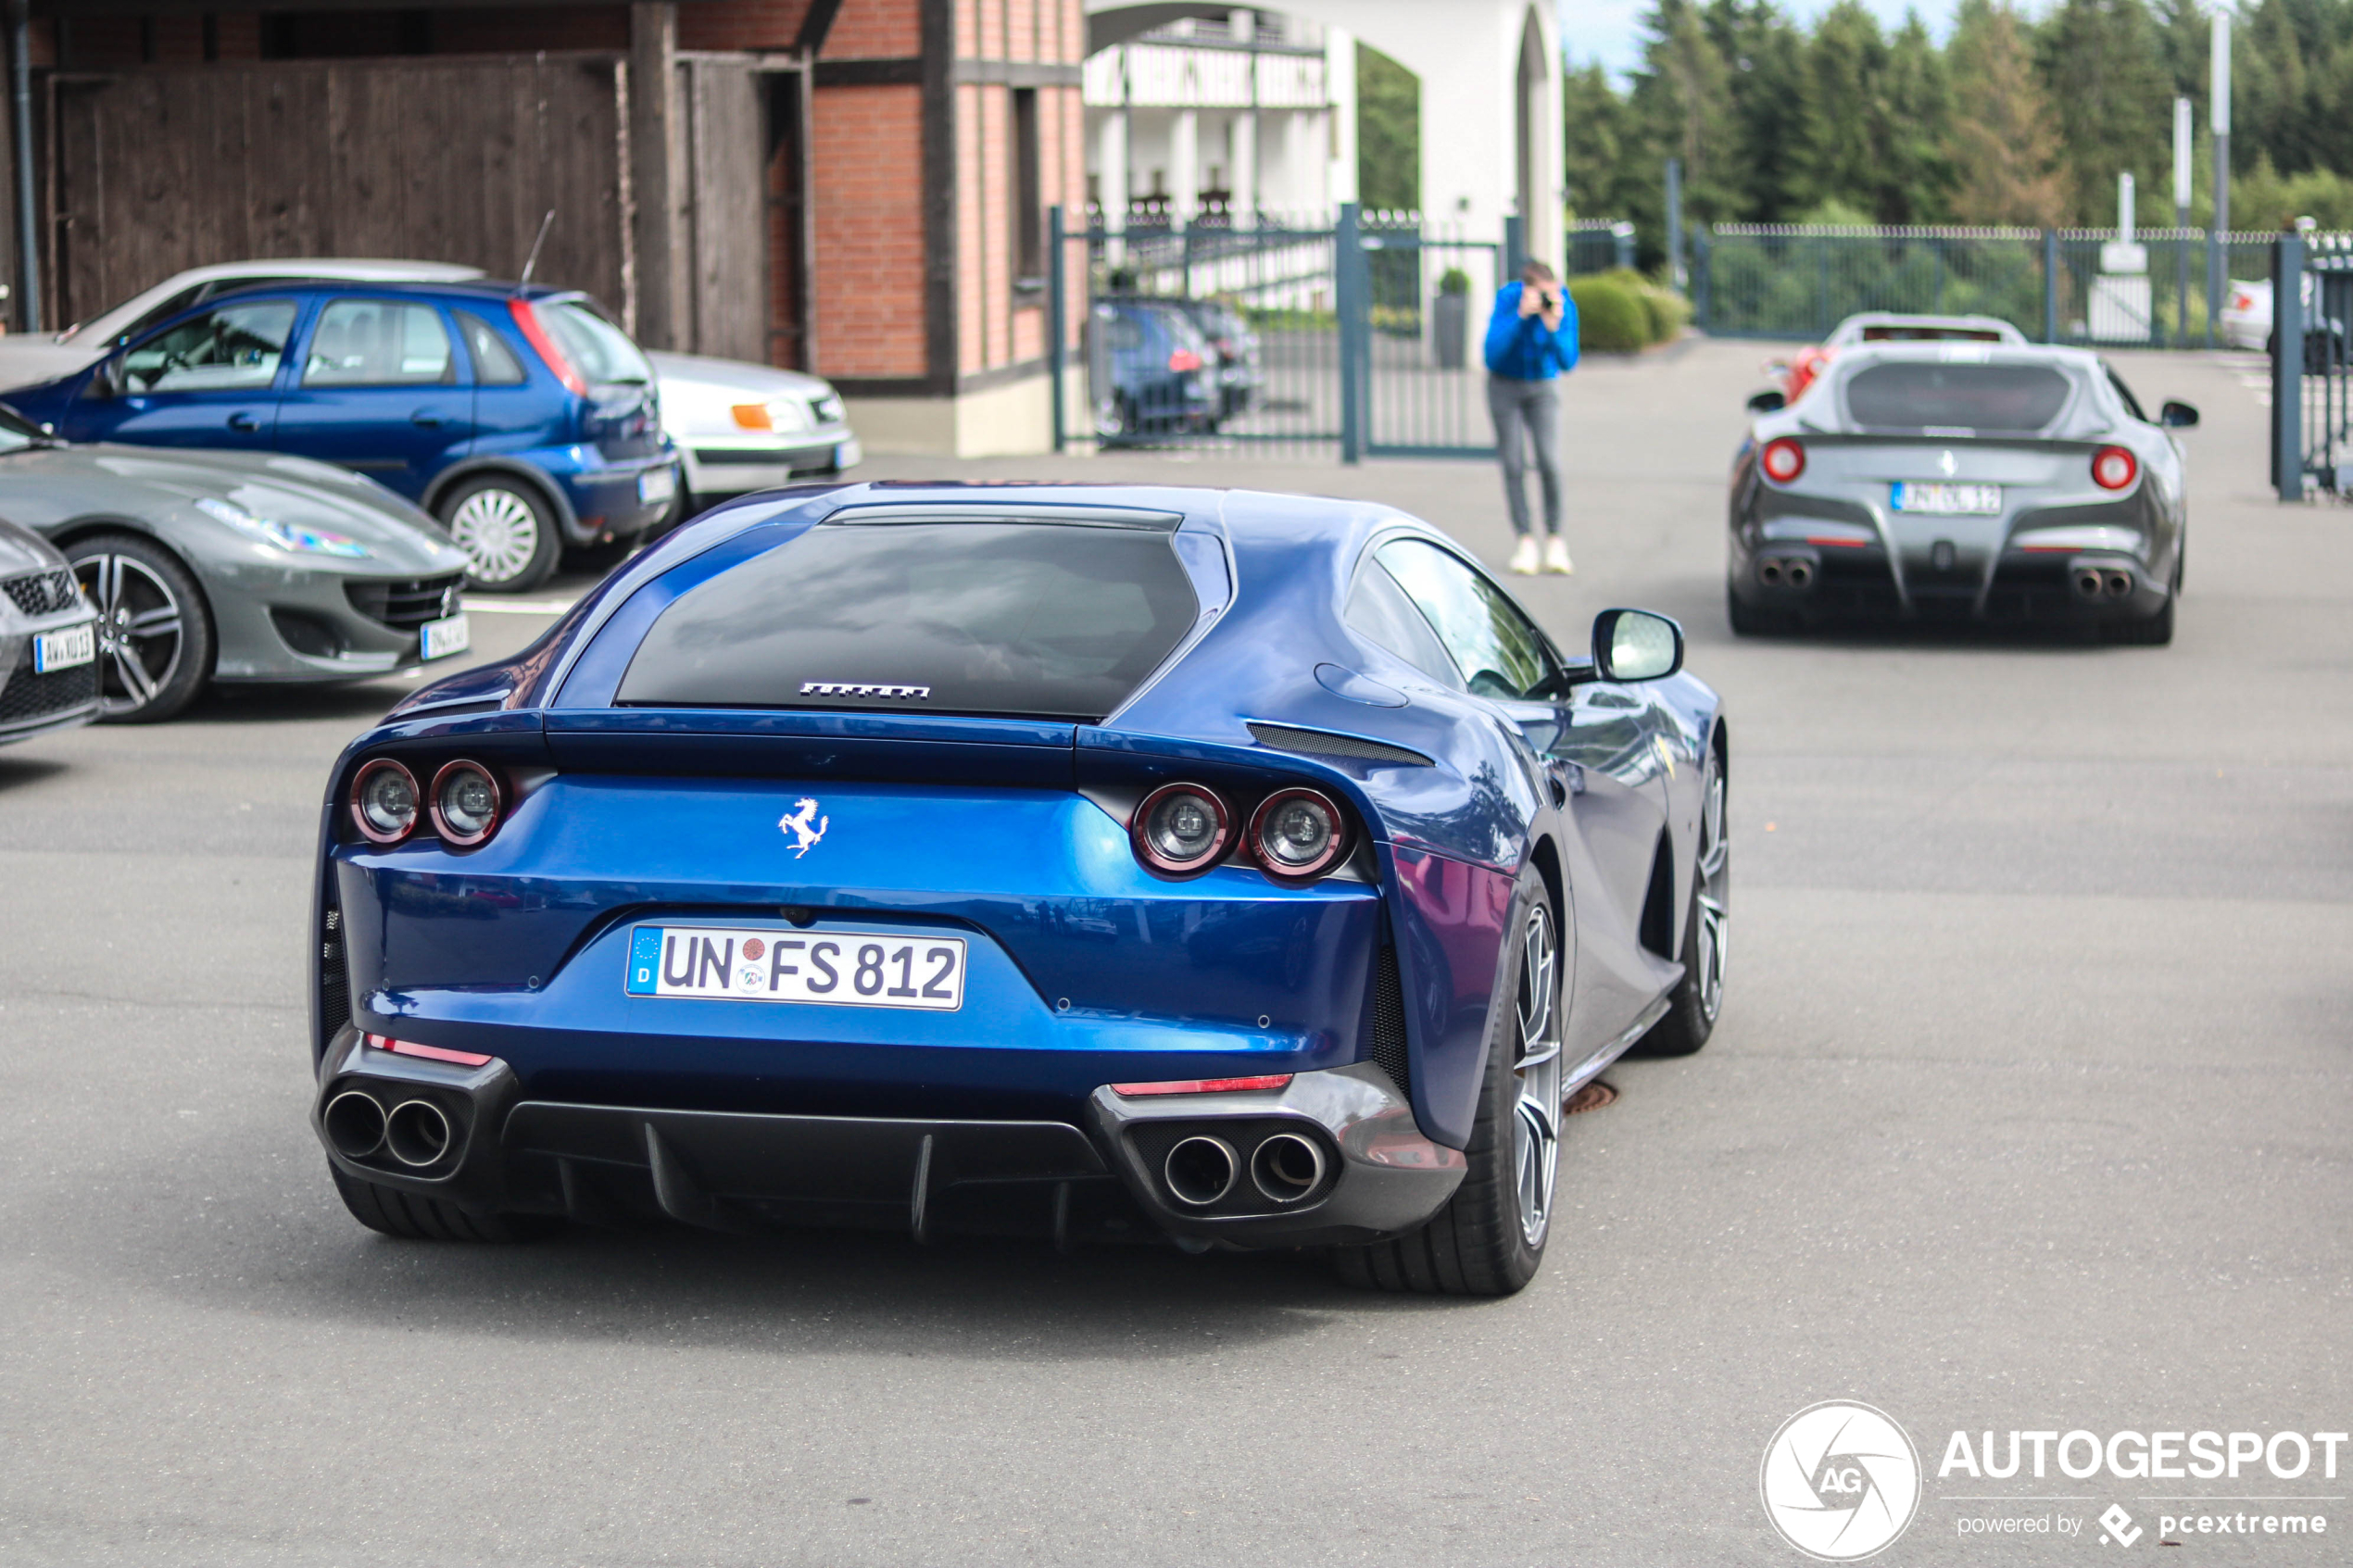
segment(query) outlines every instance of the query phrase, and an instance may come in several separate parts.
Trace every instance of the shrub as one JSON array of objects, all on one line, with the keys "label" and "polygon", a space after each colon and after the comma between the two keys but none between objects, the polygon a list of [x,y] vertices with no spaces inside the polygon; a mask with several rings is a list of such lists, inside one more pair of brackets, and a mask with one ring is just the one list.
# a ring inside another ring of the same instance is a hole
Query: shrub
[{"label": "shrub", "polygon": [[1569,280],[1567,286],[1579,313],[1580,352],[1638,353],[1647,340],[1649,318],[1640,295],[1618,279],[1604,274]]},{"label": "shrub", "polygon": [[1467,294],[1470,288],[1470,277],[1462,268],[1450,267],[1441,276],[1438,285],[1439,292],[1443,295],[1459,295]]}]

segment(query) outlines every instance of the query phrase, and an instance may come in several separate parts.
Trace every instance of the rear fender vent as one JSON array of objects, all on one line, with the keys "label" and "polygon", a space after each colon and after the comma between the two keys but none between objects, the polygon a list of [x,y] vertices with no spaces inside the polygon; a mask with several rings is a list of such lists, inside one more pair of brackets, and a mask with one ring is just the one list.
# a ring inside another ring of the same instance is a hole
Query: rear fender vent
[{"label": "rear fender vent", "polygon": [[1410,1095],[1410,1070],[1405,1015],[1401,978],[1393,947],[1385,945],[1379,949],[1373,979],[1372,993],[1362,1033],[1362,1056],[1372,1060],[1390,1076],[1401,1092]]},{"label": "rear fender vent", "polygon": [[1663,960],[1674,960],[1674,866],[1667,837],[1662,831],[1655,848],[1648,890],[1639,926],[1641,946]]},{"label": "rear fender vent", "polygon": [[331,873],[322,903],[319,978],[319,1049],[323,1051],[337,1031],[350,1022],[350,997],[342,918]]},{"label": "rear fender vent", "polygon": [[1276,749],[1314,756],[1341,757],[1403,766],[1433,766],[1431,759],[1410,749],[1353,736],[1252,721],[1247,727],[1261,744]]}]

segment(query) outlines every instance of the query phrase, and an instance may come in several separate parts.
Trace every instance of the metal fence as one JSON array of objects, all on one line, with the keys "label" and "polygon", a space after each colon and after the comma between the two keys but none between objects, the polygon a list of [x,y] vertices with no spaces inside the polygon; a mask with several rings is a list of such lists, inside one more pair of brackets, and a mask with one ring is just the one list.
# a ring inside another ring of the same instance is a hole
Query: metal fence
[{"label": "metal fence", "polygon": [[2272,422],[2271,481],[2282,500],[2301,499],[2309,489],[2324,490],[2341,499],[2353,498],[2353,235],[2284,234],[2275,239],[2270,274],[2271,300]]},{"label": "metal fence", "polygon": [[1867,310],[1986,315],[2007,320],[2038,341],[2153,347],[2210,346],[2216,342],[2208,300],[2225,297],[2229,280],[2268,277],[2273,235],[2183,230],[2142,231],[2123,244],[2116,231],[1721,224],[1693,232],[1692,284],[1696,325],[1713,335],[1818,340],[1845,316]]},{"label": "metal fence", "polygon": [[[1082,358],[1089,391],[1088,429],[1057,431],[1058,441],[1088,437],[1102,447],[1199,447],[1355,461],[1365,456],[1492,456],[1481,348],[1491,304],[1522,253],[1516,224],[1498,239],[1479,239],[1419,213],[1361,210],[1351,204],[1327,223],[1213,211],[1179,224],[1162,209],[1131,210],[1115,227],[1091,209],[1085,228],[1068,228],[1059,208],[1050,214],[1050,306],[1070,299],[1068,269],[1083,268],[1085,308]],[[1603,270],[1630,258],[1631,225],[1601,221],[1575,225],[1568,241],[1570,271]],[[1068,364],[1054,356],[1055,407],[1060,417]],[[1067,342],[1060,319],[1050,326],[1050,342]]]}]

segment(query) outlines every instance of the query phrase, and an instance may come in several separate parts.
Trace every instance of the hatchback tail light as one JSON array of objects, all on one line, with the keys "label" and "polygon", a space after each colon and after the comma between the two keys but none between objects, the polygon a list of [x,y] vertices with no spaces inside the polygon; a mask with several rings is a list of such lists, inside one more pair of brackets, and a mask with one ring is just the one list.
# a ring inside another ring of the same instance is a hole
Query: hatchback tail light
[{"label": "hatchback tail light", "polygon": [[2092,458],[2091,471],[2094,481],[2104,489],[2120,491],[2130,487],[2137,477],[2137,460],[2130,450],[2121,446],[2111,445],[2101,447]]},{"label": "hatchback tail light", "polygon": [[1766,444],[1760,458],[1760,465],[1768,478],[1777,483],[1787,484],[1798,479],[1804,472],[1806,461],[1805,448],[1797,439],[1782,436]]},{"label": "hatchback tail light", "polygon": [[1202,360],[1199,354],[1190,349],[1179,348],[1171,353],[1167,367],[1171,372],[1197,371],[1202,368]]},{"label": "hatchback tail light", "polygon": [[1139,807],[1130,823],[1131,840],[1138,858],[1148,869],[1164,875],[1182,876],[1207,870],[1225,853],[1231,837],[1231,815],[1219,795],[1204,786],[1174,783],[1152,791]]},{"label": "hatchback tail light", "polygon": [[401,762],[381,757],[365,764],[356,776],[351,789],[350,812],[356,828],[369,843],[386,847],[405,840],[415,829],[422,802],[416,778]]},{"label": "hatchback tail light", "polygon": [[587,381],[563,354],[528,300],[516,298],[510,301],[510,312],[530,345],[566,388],[575,395],[585,395],[587,390]]},{"label": "hatchback tail light", "polygon": [[1338,805],[1318,791],[1305,788],[1289,788],[1269,796],[1254,812],[1250,830],[1251,846],[1264,870],[1275,877],[1295,881],[1317,877],[1338,863],[1347,850],[1347,822]]},{"label": "hatchback tail light", "polygon": [[472,848],[487,841],[498,824],[503,799],[497,779],[487,769],[468,759],[448,762],[435,774],[431,790],[430,813],[435,830],[446,845],[457,848]]}]

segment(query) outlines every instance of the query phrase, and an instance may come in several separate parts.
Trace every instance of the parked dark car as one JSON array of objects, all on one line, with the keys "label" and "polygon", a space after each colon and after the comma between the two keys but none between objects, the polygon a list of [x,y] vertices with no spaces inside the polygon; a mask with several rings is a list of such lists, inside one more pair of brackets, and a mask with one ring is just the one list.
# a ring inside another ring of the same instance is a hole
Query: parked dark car
[{"label": "parked dark car", "polygon": [[584,294],[492,282],[407,283],[344,280],[263,285],[217,295],[151,328],[92,366],[7,395],[7,402],[70,441],[286,453],[319,459],[363,473],[438,516],[471,559],[471,586],[524,592],[547,579],[564,550],[625,543],[661,521],[672,508],[678,480],[674,449],[661,430],[654,371],[634,343]]},{"label": "parked dark car", "polygon": [[1211,361],[1215,351],[1176,302],[1144,299],[1111,299],[1096,304],[1091,363],[1096,392],[1098,435],[1114,440],[1149,433],[1178,433],[1214,430],[1219,417],[1219,395]]},{"label": "parked dark car", "polygon": [[1179,301],[1179,307],[1207,342],[1214,356],[1214,367],[1221,420],[1229,419],[1246,410],[1256,399],[1264,383],[1260,339],[1239,309],[1221,299]]}]

